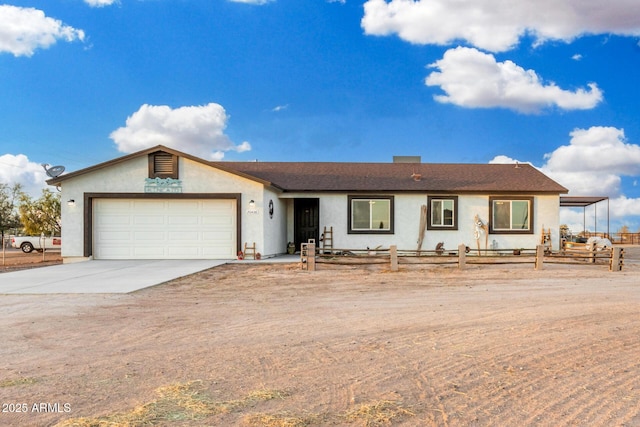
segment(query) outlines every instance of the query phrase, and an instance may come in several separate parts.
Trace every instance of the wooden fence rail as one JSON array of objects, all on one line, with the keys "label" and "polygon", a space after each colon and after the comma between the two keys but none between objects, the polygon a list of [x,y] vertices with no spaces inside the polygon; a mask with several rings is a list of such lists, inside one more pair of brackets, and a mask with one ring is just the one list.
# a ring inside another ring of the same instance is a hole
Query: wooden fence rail
[{"label": "wooden fence rail", "polygon": [[419,264],[457,264],[459,269],[464,269],[466,265],[501,264],[533,264],[536,270],[543,269],[545,263],[554,264],[609,264],[609,271],[621,271],[624,263],[624,249],[620,247],[615,247],[598,251],[576,250],[563,250],[559,252],[549,252],[545,246],[540,245],[533,249],[515,249],[481,250],[479,254],[461,243],[456,250],[402,250],[394,246],[388,248],[362,249],[339,249],[333,248],[329,251],[316,248],[314,242],[304,245],[301,254],[301,264],[303,269],[315,270],[317,264],[361,265],[385,264],[389,265],[391,271],[398,271],[400,265]]}]

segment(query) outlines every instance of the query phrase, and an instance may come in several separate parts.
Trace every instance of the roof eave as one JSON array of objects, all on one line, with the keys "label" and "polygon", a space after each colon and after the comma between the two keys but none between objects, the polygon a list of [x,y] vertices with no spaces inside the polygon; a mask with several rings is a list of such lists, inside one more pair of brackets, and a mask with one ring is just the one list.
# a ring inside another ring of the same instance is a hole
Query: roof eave
[{"label": "roof eave", "polygon": [[80,176],[136,158],[160,151],[166,152],[173,155],[184,158],[211,167],[260,183],[278,192],[283,192],[282,188],[270,182],[254,176],[229,168],[222,167],[217,163],[213,163],[192,155],[161,145],[158,145],[153,147],[123,156],[82,169],[47,180],[46,183],[52,186],[59,186],[65,181]]}]

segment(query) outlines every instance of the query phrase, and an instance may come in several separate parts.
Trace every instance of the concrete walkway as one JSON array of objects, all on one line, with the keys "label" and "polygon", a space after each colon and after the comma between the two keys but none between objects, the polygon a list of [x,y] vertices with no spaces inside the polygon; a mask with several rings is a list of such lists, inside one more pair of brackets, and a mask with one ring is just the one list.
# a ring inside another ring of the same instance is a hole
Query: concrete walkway
[{"label": "concrete walkway", "polygon": [[0,294],[52,294],[75,293],[127,293],[159,284],[224,264],[226,260],[124,260],[120,261],[110,260],[92,260],[90,261],[36,268],[0,274]]}]

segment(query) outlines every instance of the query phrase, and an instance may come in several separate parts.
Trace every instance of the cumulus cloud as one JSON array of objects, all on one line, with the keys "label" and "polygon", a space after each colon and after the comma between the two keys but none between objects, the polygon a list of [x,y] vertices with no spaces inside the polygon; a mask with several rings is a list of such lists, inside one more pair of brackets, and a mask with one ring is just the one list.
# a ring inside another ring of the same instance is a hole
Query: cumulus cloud
[{"label": "cumulus cloud", "polygon": [[60,21],[46,16],[43,11],[33,8],[26,8],[7,5],[0,5],[0,53],[5,52],[18,56],[32,56],[38,48],[46,49],[60,40],[71,42],[77,40],[84,41],[85,35],[83,31],[64,24]]},{"label": "cumulus cloud", "polygon": [[640,3],[635,0],[612,0],[605,2],[601,0],[514,0],[507,3],[501,0],[459,0],[454,2],[446,0],[369,0],[364,3],[364,14],[361,25],[366,34],[382,36],[396,34],[403,40],[417,44],[447,45],[462,40],[476,47],[495,52],[511,50],[523,35],[531,35],[537,44],[550,40],[570,41],[584,34],[640,35]]},{"label": "cumulus cloud", "polygon": [[604,174],[613,171],[620,175],[635,176],[640,175],[640,146],[628,143],[623,130],[613,127],[594,126],[588,129],[574,129],[570,134],[571,138],[569,145],[561,146],[552,152],[545,155],[546,162],[545,169],[551,172],[561,171],[574,173],[587,172],[594,174]]},{"label": "cumulus cloud", "polygon": [[111,5],[118,2],[118,0],[84,0],[86,4],[87,4],[92,7],[102,7]]},{"label": "cumulus cloud", "polygon": [[588,83],[589,89],[565,90],[552,83],[546,83],[532,70],[526,70],[511,61],[497,62],[493,55],[481,52],[475,48],[460,47],[446,51],[443,58],[428,66],[439,70],[431,73],[425,80],[426,86],[439,86],[446,94],[433,97],[439,102],[449,103],[468,108],[506,108],[525,113],[534,113],[549,107],[556,107],[566,110],[587,109],[594,108],[603,98],[602,92],[595,83]]},{"label": "cumulus cloud", "polygon": [[224,132],[228,119],[225,109],[220,104],[212,103],[202,106],[187,106],[174,109],[167,106],[142,105],[139,110],[126,119],[126,127],[122,127],[110,133],[110,138],[115,142],[119,151],[129,153],[145,149],[157,145],[164,145],[196,156],[218,160],[222,158],[226,152],[231,150],[241,152],[250,150],[251,146],[247,141],[236,146]]},{"label": "cumulus cloud", "polygon": [[[621,225],[631,217],[640,217],[640,199],[629,198],[624,195],[622,189],[622,176],[632,177],[640,175],[640,146],[626,141],[624,130],[612,127],[595,126],[588,129],[576,129],[571,132],[569,145],[564,145],[545,155],[546,163],[541,169],[547,175],[569,189],[570,196],[605,196],[610,198],[610,216]],[[579,224],[582,230],[584,212],[580,208],[579,212],[565,209],[561,211],[561,222],[569,224]],[[592,224],[595,210],[589,211],[587,225]],[[600,218],[607,218],[602,213]]]},{"label": "cumulus cloud", "polygon": [[626,142],[624,130],[611,127],[605,127],[595,126],[588,129],[574,129],[570,134],[571,138],[569,144],[561,146],[552,152],[545,154],[546,163],[541,169],[545,173],[569,189],[571,195],[603,195],[615,198],[622,196],[621,191],[622,176],[640,176],[640,146]]},{"label": "cumulus cloud", "polygon": [[516,159],[514,159],[504,155],[499,155],[494,157],[491,161],[488,162],[491,164],[517,164],[515,163],[522,164],[532,164],[529,162],[523,162]]},{"label": "cumulus cloud", "polygon": [[22,154],[15,155],[11,154],[5,154],[0,156],[0,183],[11,185],[19,182],[23,187],[23,191],[34,197],[40,197],[42,189],[50,187],[45,182],[48,178],[43,167],[40,164],[30,161],[26,155]]},{"label": "cumulus cloud", "polygon": [[[640,146],[626,141],[624,130],[611,127],[594,126],[588,129],[574,129],[570,134],[569,145],[563,145],[544,156],[546,163],[539,169],[548,176],[567,188],[570,196],[600,196],[609,198],[609,218],[601,206],[575,209],[560,209],[560,223],[569,225],[572,230],[581,231],[584,226],[593,231],[596,219],[598,232],[607,229],[607,220],[612,219],[612,232],[623,225],[635,227],[640,226],[640,198],[630,198],[623,194],[622,177],[640,177]],[[504,155],[495,156],[489,163],[524,163]]]}]

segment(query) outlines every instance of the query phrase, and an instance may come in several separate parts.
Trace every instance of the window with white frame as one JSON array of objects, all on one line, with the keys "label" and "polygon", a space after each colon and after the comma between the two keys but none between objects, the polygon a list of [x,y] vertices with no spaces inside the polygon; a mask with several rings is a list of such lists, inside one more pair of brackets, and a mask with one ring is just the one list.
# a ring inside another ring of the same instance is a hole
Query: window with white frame
[{"label": "window with white frame", "polygon": [[394,200],[393,196],[376,196],[370,197],[348,196],[349,233],[364,233],[371,234],[380,233],[393,234],[393,210]]},{"label": "window with white frame", "polygon": [[519,233],[529,234],[533,233],[533,198],[494,197],[490,197],[490,232],[495,234],[504,233]]},{"label": "window with white frame", "polygon": [[427,228],[431,230],[441,229],[446,230],[457,230],[457,212],[458,196],[428,196],[428,219]]}]

